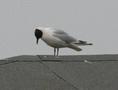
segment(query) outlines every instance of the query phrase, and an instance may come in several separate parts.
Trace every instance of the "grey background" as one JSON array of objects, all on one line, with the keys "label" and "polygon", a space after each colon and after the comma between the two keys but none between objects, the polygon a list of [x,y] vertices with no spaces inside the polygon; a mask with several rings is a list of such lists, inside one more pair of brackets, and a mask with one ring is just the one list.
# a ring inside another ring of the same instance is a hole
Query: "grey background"
[{"label": "grey background", "polygon": [[48,26],[59,28],[64,30],[71,34],[73,36],[79,39],[86,40],[94,43],[94,45],[89,47],[83,47],[84,50],[82,52],[78,52],[68,49],[62,49],[61,51],[61,55],[68,54],[72,55],[85,54],[113,54],[118,53],[117,47],[118,45],[117,39],[118,37],[117,33],[118,33],[117,28],[118,30],[118,4],[117,6],[118,1],[116,0],[0,0],[0,58],[4,58],[13,56],[18,55],[29,54],[33,55],[40,54],[53,54],[53,49],[48,47],[43,43],[45,42],[40,41],[38,47],[35,43],[34,30],[37,25]]}]

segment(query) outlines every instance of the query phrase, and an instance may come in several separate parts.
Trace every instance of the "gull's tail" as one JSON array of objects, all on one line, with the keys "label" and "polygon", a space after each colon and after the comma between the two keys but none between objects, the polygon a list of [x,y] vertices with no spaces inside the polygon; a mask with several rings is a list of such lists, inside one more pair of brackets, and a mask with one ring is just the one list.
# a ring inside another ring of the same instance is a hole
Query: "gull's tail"
[{"label": "gull's tail", "polygon": [[80,40],[76,43],[73,43],[69,44],[69,46],[68,47],[77,51],[82,51],[82,49],[78,47],[80,46],[93,45],[92,43],[88,43],[85,41]]},{"label": "gull's tail", "polygon": [[77,51],[82,51],[82,49],[77,46],[79,45],[74,44],[70,44],[68,47]]},{"label": "gull's tail", "polygon": [[94,45],[91,43],[89,43],[86,41],[79,40],[78,42],[74,43],[75,44],[81,46],[90,45]]}]

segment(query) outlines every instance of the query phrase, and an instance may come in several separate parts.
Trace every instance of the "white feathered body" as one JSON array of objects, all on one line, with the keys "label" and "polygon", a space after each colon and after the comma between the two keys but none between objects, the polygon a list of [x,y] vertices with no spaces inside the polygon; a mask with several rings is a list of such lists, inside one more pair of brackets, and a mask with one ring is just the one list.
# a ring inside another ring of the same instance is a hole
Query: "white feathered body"
[{"label": "white feathered body", "polygon": [[[58,38],[53,35],[54,30],[50,28],[46,28],[44,29],[43,30],[43,35],[41,39],[50,46],[52,47],[59,48],[67,47],[69,45],[65,43],[65,42]],[[50,31],[50,29],[51,29],[51,30]]]}]

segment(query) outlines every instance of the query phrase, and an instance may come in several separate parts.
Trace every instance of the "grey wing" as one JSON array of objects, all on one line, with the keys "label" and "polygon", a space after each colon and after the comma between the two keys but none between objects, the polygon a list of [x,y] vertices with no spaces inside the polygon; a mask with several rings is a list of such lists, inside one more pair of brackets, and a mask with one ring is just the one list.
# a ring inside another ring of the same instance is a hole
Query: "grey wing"
[{"label": "grey wing", "polygon": [[78,41],[74,38],[70,36],[65,32],[61,30],[56,30],[58,31],[55,31],[53,35],[58,38],[67,43],[70,43]]},{"label": "grey wing", "polygon": [[55,29],[54,33],[57,34],[64,34],[69,35],[67,33],[61,30],[59,30]]}]

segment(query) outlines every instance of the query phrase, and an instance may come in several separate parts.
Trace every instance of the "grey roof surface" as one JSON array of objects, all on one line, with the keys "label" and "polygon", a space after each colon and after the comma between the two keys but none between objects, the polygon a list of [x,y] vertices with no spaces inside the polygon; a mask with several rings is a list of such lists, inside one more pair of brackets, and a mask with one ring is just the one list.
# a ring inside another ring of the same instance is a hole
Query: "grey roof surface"
[{"label": "grey roof surface", "polygon": [[18,56],[10,58],[4,59],[5,60],[0,60],[0,90],[118,90],[118,55],[88,55],[68,56],[61,56],[57,57],[45,55],[35,55],[37,56],[29,55],[24,55],[22,56]]}]

